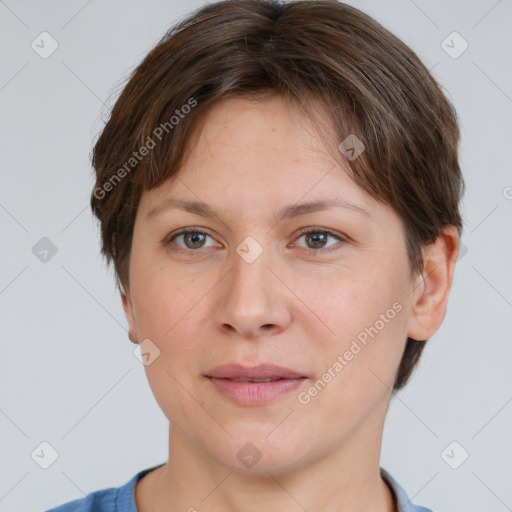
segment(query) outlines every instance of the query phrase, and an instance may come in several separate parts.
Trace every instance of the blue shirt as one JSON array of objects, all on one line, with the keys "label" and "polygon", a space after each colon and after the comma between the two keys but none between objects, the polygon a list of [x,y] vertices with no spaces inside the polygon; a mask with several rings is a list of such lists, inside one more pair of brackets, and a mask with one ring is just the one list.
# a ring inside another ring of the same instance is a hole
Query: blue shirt
[{"label": "blue shirt", "polygon": [[[165,464],[160,465],[140,471],[134,477],[121,487],[104,489],[93,492],[82,498],[71,501],[44,512],[138,512],[136,507],[134,490],[137,482],[147,473]],[[397,499],[399,512],[433,512],[429,509],[415,505],[411,502],[403,489],[391,476],[386,470],[380,468],[381,474],[393,490]]]}]

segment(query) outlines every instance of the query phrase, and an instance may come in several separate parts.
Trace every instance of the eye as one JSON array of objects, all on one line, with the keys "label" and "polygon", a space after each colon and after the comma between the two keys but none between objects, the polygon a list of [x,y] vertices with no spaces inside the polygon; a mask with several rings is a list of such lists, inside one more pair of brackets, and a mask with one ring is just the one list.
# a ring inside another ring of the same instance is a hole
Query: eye
[{"label": "eye", "polygon": [[[188,252],[205,248],[213,247],[205,245],[206,238],[212,238],[206,232],[194,227],[180,229],[180,230],[169,235],[162,241],[162,245],[167,248],[174,251],[183,251]],[[306,243],[314,247],[305,247],[304,250],[310,254],[329,253],[339,249],[339,244],[334,244],[333,248],[330,246],[324,247],[329,237],[343,243],[347,241],[345,238],[328,230],[317,228],[304,228],[300,230],[303,235],[297,239],[299,240],[305,236]],[[175,241],[181,238],[185,246],[182,246]]]},{"label": "eye", "polygon": [[204,244],[206,237],[211,237],[205,232],[193,227],[184,228],[166,237],[162,242],[165,247],[170,246],[174,241],[180,237],[182,237],[185,244],[185,247],[178,245],[178,250],[199,249],[206,247]]},{"label": "eye", "polygon": [[313,248],[307,247],[305,249],[309,254],[329,253],[340,249],[339,244],[334,244],[334,246],[326,246],[324,245],[329,237],[337,240],[343,243],[347,241],[345,238],[328,230],[316,228],[305,228],[301,230],[302,236],[298,240],[304,237],[307,244],[313,245]]}]

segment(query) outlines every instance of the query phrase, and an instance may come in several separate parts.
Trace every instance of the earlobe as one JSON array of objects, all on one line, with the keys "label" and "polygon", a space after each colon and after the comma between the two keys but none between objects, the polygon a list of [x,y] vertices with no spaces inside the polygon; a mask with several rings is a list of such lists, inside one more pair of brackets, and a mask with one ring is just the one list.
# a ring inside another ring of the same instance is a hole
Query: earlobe
[{"label": "earlobe", "polygon": [[435,242],[424,248],[424,268],[422,274],[416,282],[413,290],[414,298],[407,334],[412,339],[421,341],[428,340],[439,328],[445,316],[449,294],[452,285],[454,269],[459,245],[459,239],[458,232],[455,226],[447,226]]},{"label": "earlobe", "polygon": [[125,313],[129,328],[128,332],[128,336],[131,342],[135,344],[138,344],[137,338],[135,334],[136,332],[135,325],[135,321],[133,313],[133,307],[131,298],[129,291],[121,294],[123,309]]}]

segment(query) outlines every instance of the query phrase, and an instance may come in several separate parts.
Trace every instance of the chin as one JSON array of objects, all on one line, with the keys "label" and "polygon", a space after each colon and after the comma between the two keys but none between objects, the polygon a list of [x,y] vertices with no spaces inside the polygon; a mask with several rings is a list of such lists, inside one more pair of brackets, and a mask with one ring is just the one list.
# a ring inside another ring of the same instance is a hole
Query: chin
[{"label": "chin", "polygon": [[232,471],[244,474],[264,474],[269,473],[274,474],[285,473],[297,468],[306,455],[300,452],[304,449],[304,443],[299,440],[295,443],[291,443],[289,437],[285,436],[283,431],[281,436],[277,435],[272,439],[273,434],[267,435],[273,430],[266,427],[261,435],[251,435],[235,436],[229,439],[226,444],[215,446],[212,456]]}]

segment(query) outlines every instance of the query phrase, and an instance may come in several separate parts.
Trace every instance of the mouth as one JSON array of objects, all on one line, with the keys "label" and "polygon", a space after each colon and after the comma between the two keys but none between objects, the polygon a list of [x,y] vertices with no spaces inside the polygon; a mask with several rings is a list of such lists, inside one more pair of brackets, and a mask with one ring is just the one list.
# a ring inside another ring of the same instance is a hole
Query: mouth
[{"label": "mouth", "polygon": [[[278,377],[274,378],[257,379],[253,378],[221,378],[224,380],[229,380],[233,382],[241,382],[258,383],[262,383],[275,382],[281,380],[292,380],[285,378]],[[299,377],[302,378],[307,378],[305,377]],[[209,378],[213,378],[215,377],[211,377]]]},{"label": "mouth", "polygon": [[295,379],[308,378],[303,374],[284,367],[271,364],[262,364],[252,367],[248,367],[238,364],[229,364],[216,367],[205,375],[207,377],[221,379],[226,379],[241,382],[268,382],[276,380]]},{"label": "mouth", "polygon": [[216,368],[204,376],[212,383],[216,391],[238,405],[249,406],[265,405],[276,400],[301,386],[308,377],[292,370],[274,365],[260,365],[256,367],[245,367],[237,364],[220,366]]}]

